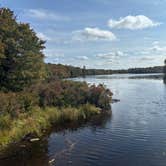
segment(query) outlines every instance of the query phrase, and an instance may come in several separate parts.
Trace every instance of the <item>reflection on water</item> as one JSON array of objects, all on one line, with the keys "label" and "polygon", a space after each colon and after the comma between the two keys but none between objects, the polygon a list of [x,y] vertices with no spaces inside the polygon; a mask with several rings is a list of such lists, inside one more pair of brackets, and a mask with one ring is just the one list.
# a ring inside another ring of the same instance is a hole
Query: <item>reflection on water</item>
[{"label": "reflection on water", "polygon": [[122,74],[106,75],[102,75],[92,76],[88,76],[85,78],[81,77],[78,79],[79,78],[74,78],[74,80],[82,80],[86,81],[88,79],[93,79],[91,78],[100,79],[105,79],[103,80],[108,79],[155,79],[153,80],[158,79],[158,80],[161,79],[159,80],[163,79],[164,75],[163,73],[156,73],[152,74]]},{"label": "reflection on water", "polygon": [[165,59],[165,64],[163,70],[164,75],[163,77],[163,81],[166,85],[166,61]]},{"label": "reflection on water", "polygon": [[77,166],[111,166],[109,165],[118,166],[165,166],[166,160],[166,87],[163,83],[162,76],[156,75],[129,75],[126,74],[122,75],[94,76],[89,76],[85,78],[75,78],[74,81],[86,81],[90,84],[96,84],[103,83],[114,92],[114,99],[120,99],[120,102],[112,104],[112,115],[95,116],[93,120],[85,124],[72,124],[62,127],[66,129],[54,129],[45,137],[39,142],[34,143],[28,150],[28,152],[22,147],[18,156],[8,159],[0,160],[0,165],[5,166],[46,166],[50,165],[57,166],[66,166],[70,165]]}]

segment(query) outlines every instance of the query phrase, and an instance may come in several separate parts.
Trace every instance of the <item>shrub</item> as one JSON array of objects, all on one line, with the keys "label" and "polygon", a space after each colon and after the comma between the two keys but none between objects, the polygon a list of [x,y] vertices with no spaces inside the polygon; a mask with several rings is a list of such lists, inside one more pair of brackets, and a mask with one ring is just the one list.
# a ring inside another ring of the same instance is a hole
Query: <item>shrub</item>
[{"label": "shrub", "polygon": [[25,112],[29,111],[38,103],[37,98],[34,94],[30,93],[23,92],[17,93],[5,93],[1,92],[0,95],[0,113],[1,115],[10,114],[13,118],[18,116],[20,112]]},{"label": "shrub", "polygon": [[17,100],[17,95],[14,93],[0,93],[0,111],[1,115],[8,114],[12,115],[13,117],[16,116],[17,113],[19,112],[20,106]]},{"label": "shrub", "polygon": [[112,93],[110,90],[105,88],[104,85],[100,84],[98,86],[92,85],[89,89],[88,97],[88,101],[92,104],[93,104],[103,109],[107,109],[106,110],[110,109],[110,104],[112,97],[113,94]]},{"label": "shrub", "polygon": [[33,86],[29,89],[27,90],[31,93],[36,93],[36,97],[37,95],[39,100],[39,105],[42,107],[53,106],[60,107],[64,107],[70,106],[75,107],[88,103],[93,104],[98,107],[100,107],[104,109],[109,109],[112,95],[111,91],[107,89],[101,84],[97,86],[93,85],[89,87],[87,83],[83,82],[77,82],[69,81],[57,80],[55,81],[47,82]]},{"label": "shrub", "polygon": [[22,112],[26,112],[32,110],[33,107],[39,104],[38,97],[38,96],[32,93],[24,92],[20,93],[18,93],[17,96],[18,103],[20,104],[20,111]]},{"label": "shrub", "polygon": [[11,116],[8,114],[6,115],[1,115],[0,118],[0,130],[9,129],[10,129],[12,122]]},{"label": "shrub", "polygon": [[87,83],[76,82],[70,81],[63,81],[57,80],[57,81],[42,83],[44,84],[37,84],[24,91],[16,93],[5,93],[1,92],[0,95],[0,114],[4,114],[9,113],[13,118],[18,116],[19,114],[20,113],[27,112],[33,109],[33,107],[37,106],[44,107],[77,107],[81,105],[89,103],[106,110],[110,108],[110,105],[112,93],[102,85],[98,85],[98,86],[93,85],[89,87]]},{"label": "shrub", "polygon": [[41,107],[52,106],[62,107],[65,106],[77,106],[81,104],[85,104],[87,102],[88,86],[86,83],[84,83],[69,81],[55,80],[57,81],[46,82],[42,84],[30,87],[27,91],[31,92],[29,93],[35,92],[39,99],[39,104]]}]

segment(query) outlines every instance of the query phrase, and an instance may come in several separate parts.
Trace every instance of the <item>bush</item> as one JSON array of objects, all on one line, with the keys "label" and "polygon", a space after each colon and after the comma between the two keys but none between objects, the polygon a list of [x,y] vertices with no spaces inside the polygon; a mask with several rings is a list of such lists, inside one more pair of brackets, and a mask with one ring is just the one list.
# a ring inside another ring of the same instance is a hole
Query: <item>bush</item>
[{"label": "bush", "polygon": [[37,97],[34,95],[30,93],[23,92],[17,93],[5,93],[1,92],[0,95],[0,114],[3,115],[10,114],[13,118],[18,116],[20,112],[27,112],[31,110],[38,102],[37,101]]},{"label": "bush", "polygon": [[56,80],[56,81],[41,83],[43,84],[39,84],[28,89],[28,90],[31,94],[33,92],[38,96],[39,100],[39,104],[41,107],[52,106],[62,107],[65,106],[77,106],[83,104],[85,104],[87,101],[88,89],[88,85],[85,83],[76,82],[70,81],[66,81]]},{"label": "bush", "polygon": [[0,113],[1,115],[8,114],[12,115],[13,116],[17,116],[15,115],[19,112],[20,106],[17,100],[17,95],[14,93],[0,93]]},{"label": "bush", "polygon": [[20,111],[22,112],[26,112],[32,110],[34,106],[38,105],[39,103],[38,99],[39,100],[37,95],[32,94],[34,93],[22,92],[22,93],[18,93],[17,95],[17,99],[20,106]]},{"label": "bush", "polygon": [[104,85],[100,84],[98,86],[92,85],[89,89],[88,97],[88,101],[92,104],[93,104],[101,108],[106,110],[110,109],[110,103],[112,99],[112,95],[113,95],[111,91],[110,90],[105,88]]},{"label": "bush", "polygon": [[84,104],[88,103],[93,104],[98,107],[100,107],[103,109],[109,109],[112,95],[111,91],[105,88],[104,85],[99,85],[97,86],[93,85],[89,87],[87,83],[83,82],[64,81],[60,80],[56,80],[56,81],[47,82],[33,86],[29,89],[27,90],[31,93],[36,93],[36,97],[37,95],[39,99],[39,105],[42,107],[54,106],[59,107],[66,107],[68,106],[77,107]]},{"label": "bush", "polygon": [[6,115],[1,115],[0,118],[0,130],[10,129],[12,122],[11,116],[8,114]]},{"label": "bush", "polygon": [[56,81],[47,83],[37,84],[24,91],[16,93],[5,93],[1,92],[0,95],[0,114],[4,114],[8,113],[13,117],[17,117],[20,113],[27,112],[33,109],[33,107],[37,106],[44,107],[77,107],[81,105],[89,103],[101,108],[104,110],[110,109],[110,105],[112,93],[102,85],[98,85],[98,86],[93,85],[89,87],[87,83],[76,82],[70,81],[62,81],[58,80]]}]

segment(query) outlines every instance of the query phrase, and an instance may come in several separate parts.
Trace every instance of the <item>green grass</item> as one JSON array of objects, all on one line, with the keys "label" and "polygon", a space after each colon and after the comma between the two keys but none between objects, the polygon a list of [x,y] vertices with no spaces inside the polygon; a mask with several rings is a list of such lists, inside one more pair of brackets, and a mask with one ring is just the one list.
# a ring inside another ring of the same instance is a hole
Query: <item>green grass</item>
[{"label": "green grass", "polygon": [[85,120],[91,117],[92,116],[100,113],[100,109],[92,105],[88,104],[81,106],[78,108],[69,107],[67,108],[62,108],[60,109],[55,107],[42,109],[38,107],[34,109],[27,113],[23,113],[19,115],[19,117],[12,119],[8,114],[4,116],[0,116],[0,150],[1,150],[7,147],[12,143],[21,141],[21,139],[25,136],[30,133],[34,133],[39,137],[43,134],[43,130],[50,128],[53,124],[56,125],[60,125],[67,122],[71,122],[76,121]]}]

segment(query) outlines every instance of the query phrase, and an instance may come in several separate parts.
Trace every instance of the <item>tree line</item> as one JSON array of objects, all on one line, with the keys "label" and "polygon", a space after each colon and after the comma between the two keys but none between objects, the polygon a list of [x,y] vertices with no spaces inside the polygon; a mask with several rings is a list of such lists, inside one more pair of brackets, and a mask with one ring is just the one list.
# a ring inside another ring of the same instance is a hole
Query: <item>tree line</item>
[{"label": "tree line", "polygon": [[163,73],[163,66],[148,67],[144,68],[131,68],[124,70],[123,69],[119,70],[115,70],[95,69],[86,69],[84,66],[83,68],[77,67],[66,65],[58,64],[54,64],[48,63],[47,65],[51,73],[50,77],[55,79],[60,78],[69,78],[82,76],[84,77],[90,75],[101,75],[118,74],[124,74],[131,73],[135,74],[150,73]]}]

